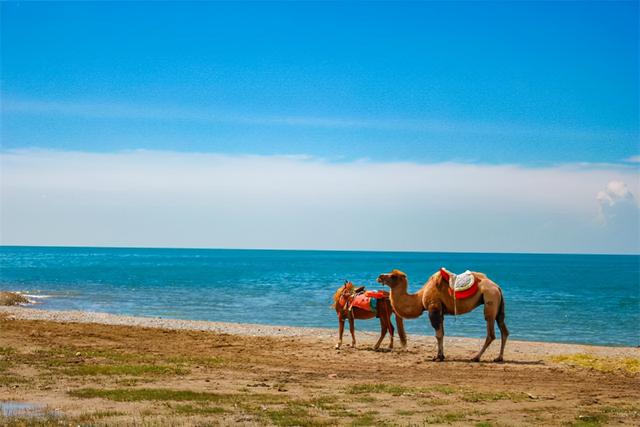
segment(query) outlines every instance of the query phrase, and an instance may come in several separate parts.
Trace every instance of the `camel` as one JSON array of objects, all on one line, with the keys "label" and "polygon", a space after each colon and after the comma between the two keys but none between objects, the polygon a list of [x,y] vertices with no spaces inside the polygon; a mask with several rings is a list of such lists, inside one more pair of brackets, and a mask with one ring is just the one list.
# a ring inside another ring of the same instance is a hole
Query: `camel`
[{"label": "camel", "polygon": [[[333,298],[334,302],[332,305],[335,309],[338,317],[339,325],[339,340],[335,347],[339,350],[342,344],[345,320],[349,320],[349,328],[352,339],[351,347],[355,348],[356,344],[355,333],[355,319],[371,319],[375,317],[379,317],[381,330],[380,336],[377,342],[374,346],[374,350],[378,350],[382,342],[388,331],[390,335],[390,340],[389,349],[393,349],[394,333],[394,329],[391,317],[393,310],[388,297],[388,292],[384,291],[384,296],[377,298],[377,306],[375,312],[366,310],[352,305],[353,300],[357,293],[364,292],[364,287],[355,288],[351,282],[346,281],[344,285],[337,289]],[[398,333],[401,341],[402,347],[406,347],[406,334],[404,328],[403,319],[396,314],[396,321],[398,329]]]},{"label": "camel", "polygon": [[449,291],[449,284],[443,275],[447,275],[446,270],[438,271],[430,277],[421,290],[414,294],[408,294],[408,282],[406,274],[398,270],[394,270],[387,274],[381,274],[378,278],[378,282],[391,287],[390,302],[395,312],[403,318],[410,319],[419,317],[424,311],[428,312],[431,325],[435,330],[438,348],[438,353],[432,360],[441,362],[445,359],[443,347],[444,331],[444,315],[459,314],[465,314],[484,304],[484,312],[487,328],[487,335],[484,344],[479,352],[471,359],[477,363],[485,351],[495,338],[494,321],[498,324],[501,334],[501,346],[499,356],[493,361],[502,363],[505,346],[509,333],[505,323],[505,305],[501,288],[482,273],[472,272],[476,284],[478,288],[475,294],[467,298],[454,300]]}]

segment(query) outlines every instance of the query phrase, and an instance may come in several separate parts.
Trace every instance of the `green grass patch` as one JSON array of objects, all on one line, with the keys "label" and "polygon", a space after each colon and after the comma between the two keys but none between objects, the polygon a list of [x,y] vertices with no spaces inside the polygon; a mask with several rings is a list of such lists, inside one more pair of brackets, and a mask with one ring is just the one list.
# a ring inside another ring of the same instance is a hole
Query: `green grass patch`
[{"label": "green grass patch", "polygon": [[171,407],[174,414],[185,415],[189,416],[192,415],[220,415],[228,411],[223,408],[219,407],[199,406],[190,405],[186,404],[187,405],[178,405]]},{"label": "green grass patch", "polygon": [[621,371],[635,374],[636,373],[640,373],[640,358],[633,358],[629,357],[625,358],[608,358],[598,357],[586,354],[580,354],[563,355],[551,357],[551,360],[555,362],[571,366],[591,369],[602,372],[610,372]]},{"label": "green grass patch", "polygon": [[15,353],[15,349],[13,347],[5,346],[0,346],[0,355],[10,355]]},{"label": "green grass patch", "polygon": [[101,375],[110,376],[135,376],[158,375],[184,375],[190,373],[187,369],[175,366],[159,365],[104,365],[100,364],[94,365],[91,364],[87,365],[81,365],[66,369],[63,373],[73,376],[97,376]]},{"label": "green grass patch", "polygon": [[634,405],[630,406],[618,407],[605,406],[600,409],[602,413],[618,417],[640,418],[640,406]]},{"label": "green grass patch", "polygon": [[527,399],[527,395],[523,393],[499,392],[484,392],[468,391],[463,393],[462,400],[469,402],[486,402],[491,401],[510,400],[514,402],[519,402],[523,401]]},{"label": "green grass patch", "polygon": [[7,416],[0,415],[0,425],[4,427],[48,427],[66,425],[74,425],[69,420],[58,416],[54,414],[45,414],[37,417],[30,417],[28,418],[16,416],[7,417]]},{"label": "green grass patch", "polygon": [[0,376],[0,386],[6,386],[16,384],[24,384],[31,383],[31,379],[26,378],[13,375],[9,375],[3,374],[1,375]]},{"label": "green grass patch", "polygon": [[76,421],[85,423],[107,418],[119,416],[124,416],[128,414],[120,411],[110,410],[101,410],[96,412],[85,413],[76,419]]},{"label": "green grass patch", "polygon": [[370,412],[360,415],[349,424],[354,427],[359,426],[374,426],[381,425],[385,424],[376,418],[376,413]]},{"label": "green grass patch", "polygon": [[589,414],[587,415],[580,415],[576,417],[575,421],[570,424],[571,426],[578,427],[595,427],[600,426],[604,424],[608,421],[608,416],[601,414]]},{"label": "green grass patch", "polygon": [[202,402],[225,403],[241,403],[249,400],[262,403],[282,403],[285,397],[275,395],[263,394],[254,394],[246,395],[202,392],[196,392],[188,390],[181,390],[157,388],[129,388],[107,389],[84,388],[70,391],[69,395],[80,398],[101,398],[110,400],[123,402],[146,401],[185,401]]},{"label": "green grass patch", "polygon": [[425,424],[449,424],[451,423],[466,420],[467,414],[463,412],[450,412],[448,413],[440,414],[436,414],[428,416],[424,421]]},{"label": "green grass patch", "polygon": [[167,359],[167,362],[176,364],[193,365],[201,366],[209,368],[216,368],[224,366],[228,363],[224,358],[215,356],[209,357],[196,357],[178,356],[174,356]]},{"label": "green grass patch", "polygon": [[351,387],[346,392],[356,394],[377,393],[385,393],[397,396],[405,394],[430,393],[436,392],[443,394],[452,394],[456,392],[456,389],[452,387],[444,385],[439,385],[427,387],[410,387],[390,384],[378,383],[372,384],[358,384]]},{"label": "green grass patch", "polygon": [[144,363],[154,362],[157,358],[148,354],[130,353],[105,349],[88,349],[76,348],[74,349],[67,349],[68,353],[75,355],[78,351],[83,358],[91,358],[104,359],[115,362]]},{"label": "green grass patch", "polygon": [[270,422],[278,426],[323,426],[335,424],[332,420],[321,420],[316,418],[309,413],[309,410],[298,405],[288,405],[281,409],[266,411],[266,416]]}]

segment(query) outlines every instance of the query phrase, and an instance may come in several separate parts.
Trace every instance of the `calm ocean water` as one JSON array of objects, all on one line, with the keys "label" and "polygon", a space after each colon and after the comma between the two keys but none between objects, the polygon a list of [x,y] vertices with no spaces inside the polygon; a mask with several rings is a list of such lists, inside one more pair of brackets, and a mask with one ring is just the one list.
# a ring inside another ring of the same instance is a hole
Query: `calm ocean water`
[{"label": "calm ocean water", "polygon": [[[336,327],[336,316],[330,305],[333,292],[347,279],[371,289],[381,287],[374,281],[379,274],[398,267],[409,275],[411,293],[417,291],[428,277],[442,265],[457,273],[468,269],[484,272],[502,287],[506,300],[506,320],[514,339],[613,345],[640,346],[640,257],[636,256],[365,252],[162,249],[76,248],[8,247],[0,247],[0,289],[21,291],[39,297],[41,309],[98,311],[129,315],[297,326]],[[486,330],[481,308],[474,312],[457,318],[447,317],[446,334],[452,336],[483,337]],[[409,332],[432,335],[427,316],[406,322]],[[378,321],[360,321],[356,329],[377,330]]]}]

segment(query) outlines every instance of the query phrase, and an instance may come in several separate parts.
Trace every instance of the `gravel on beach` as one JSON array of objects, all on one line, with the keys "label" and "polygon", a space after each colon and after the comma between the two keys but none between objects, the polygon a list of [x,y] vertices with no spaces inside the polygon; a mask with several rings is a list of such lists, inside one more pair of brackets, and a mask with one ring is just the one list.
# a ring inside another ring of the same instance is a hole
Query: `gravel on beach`
[{"label": "gravel on beach", "polygon": [[[67,323],[91,323],[174,330],[210,331],[214,333],[258,337],[262,336],[277,337],[294,337],[332,344],[337,338],[337,324],[335,329],[285,326],[277,326],[257,324],[186,320],[156,317],[141,317],[118,315],[99,312],[71,311],[57,311],[37,309],[21,306],[12,306],[8,307],[0,307],[0,315],[4,313],[11,318],[23,320],[40,320]],[[510,339],[507,345],[507,352],[518,359],[541,358],[562,354],[581,353],[605,357],[640,357],[640,348],[632,347],[594,346],[590,345],[540,342],[518,341]],[[448,347],[471,351],[476,350],[484,340],[477,338],[456,337],[446,336],[445,343]],[[378,333],[359,330],[356,324],[356,334],[359,344],[368,345],[376,340]],[[435,340],[432,336],[411,334],[408,338],[410,345],[433,345]],[[348,331],[345,331],[345,344],[349,342]],[[491,347],[499,345],[499,337]],[[432,330],[425,328],[425,333],[429,334]]]}]

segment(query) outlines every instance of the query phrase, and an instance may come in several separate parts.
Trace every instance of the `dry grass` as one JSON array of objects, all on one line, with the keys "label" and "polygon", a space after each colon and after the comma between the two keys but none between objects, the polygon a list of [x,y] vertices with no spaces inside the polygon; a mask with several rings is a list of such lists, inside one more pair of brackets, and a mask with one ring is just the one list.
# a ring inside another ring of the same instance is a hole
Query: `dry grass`
[{"label": "dry grass", "polygon": [[598,357],[586,354],[573,354],[569,355],[565,355],[555,356],[550,359],[554,362],[576,367],[591,369],[602,372],[613,372],[618,371],[635,374],[640,373],[640,358],[606,358]]}]

